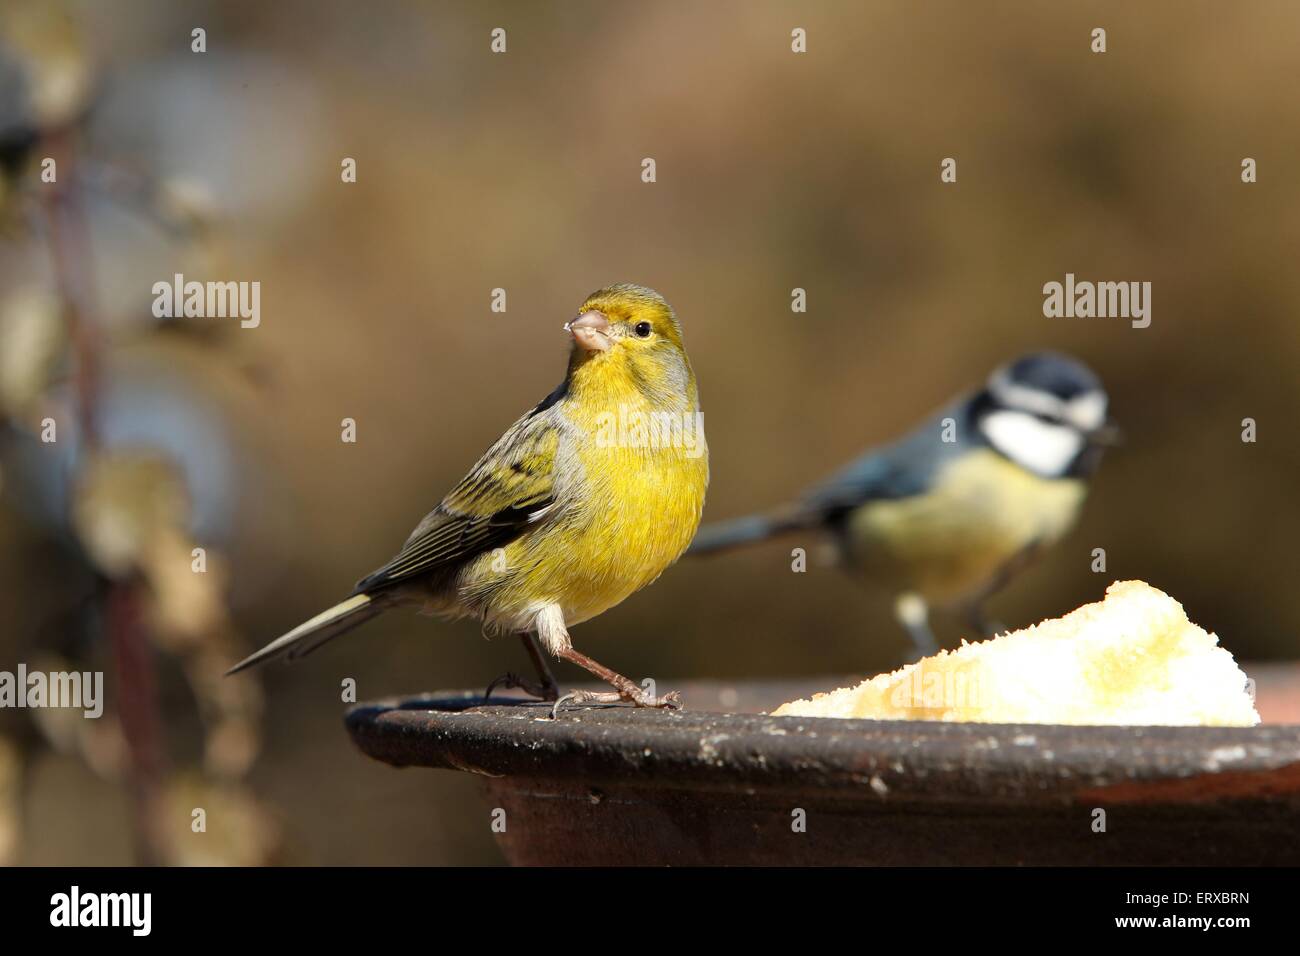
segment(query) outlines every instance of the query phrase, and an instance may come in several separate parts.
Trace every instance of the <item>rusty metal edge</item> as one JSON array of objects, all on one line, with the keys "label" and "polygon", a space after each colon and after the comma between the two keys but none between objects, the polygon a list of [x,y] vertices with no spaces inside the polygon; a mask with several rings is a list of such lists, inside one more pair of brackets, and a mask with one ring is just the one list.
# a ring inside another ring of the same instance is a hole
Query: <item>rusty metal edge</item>
[{"label": "rusty metal edge", "polygon": [[453,769],[489,777],[518,776],[582,781],[593,787],[615,785],[682,790],[815,792],[823,797],[856,800],[882,797],[937,802],[1028,804],[1078,799],[1190,804],[1259,799],[1300,811],[1300,724],[1248,728],[1154,727],[1095,727],[852,720],[695,712],[650,712],[621,707],[589,707],[564,712],[558,720],[549,719],[547,706],[535,703],[483,705],[479,694],[448,692],[401,700],[359,704],[349,710],[344,721],[357,746],[367,755],[393,765]]}]

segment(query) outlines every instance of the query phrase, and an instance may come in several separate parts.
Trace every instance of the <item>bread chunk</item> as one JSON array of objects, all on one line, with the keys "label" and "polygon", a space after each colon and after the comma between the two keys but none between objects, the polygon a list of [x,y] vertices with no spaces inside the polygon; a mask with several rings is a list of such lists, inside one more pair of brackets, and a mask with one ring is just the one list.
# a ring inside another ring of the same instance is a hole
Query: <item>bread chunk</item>
[{"label": "bread chunk", "polygon": [[1111,584],[1103,601],[1086,605],[1062,617],[978,643],[968,643],[856,685],[788,703],[775,710],[773,715],[854,718],[1091,725],[1168,725],[1253,726],[1259,721],[1245,676],[1215,636],[1190,622],[1178,601],[1140,580]]}]

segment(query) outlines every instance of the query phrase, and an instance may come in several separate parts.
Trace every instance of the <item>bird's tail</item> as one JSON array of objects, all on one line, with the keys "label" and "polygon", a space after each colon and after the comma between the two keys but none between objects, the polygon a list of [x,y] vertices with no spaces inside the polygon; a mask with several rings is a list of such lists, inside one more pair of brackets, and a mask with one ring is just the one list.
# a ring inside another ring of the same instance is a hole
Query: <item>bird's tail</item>
[{"label": "bird's tail", "polygon": [[699,530],[686,553],[691,556],[708,555],[746,546],[796,531],[806,529],[816,523],[816,516],[802,509],[791,509],[764,515],[755,515],[707,525]]},{"label": "bird's tail", "polygon": [[340,635],[375,616],[383,610],[383,603],[376,603],[368,594],[356,594],[301,624],[243,660],[227,671],[227,676],[286,654],[290,660],[304,656],[331,639]]}]

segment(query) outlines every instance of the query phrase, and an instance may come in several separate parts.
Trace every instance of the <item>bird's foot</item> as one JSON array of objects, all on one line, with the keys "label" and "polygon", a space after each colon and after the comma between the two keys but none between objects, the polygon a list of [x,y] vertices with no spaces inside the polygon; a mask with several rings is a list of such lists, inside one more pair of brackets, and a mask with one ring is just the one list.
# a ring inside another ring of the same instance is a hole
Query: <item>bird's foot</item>
[{"label": "bird's foot", "polygon": [[483,696],[485,701],[489,700],[493,691],[499,687],[520,689],[533,697],[547,701],[558,701],[560,697],[558,687],[552,683],[530,681],[511,672],[507,672],[493,680],[487,687]]},{"label": "bird's foot", "polygon": [[911,648],[905,655],[904,663],[913,663],[927,657],[932,656],[938,652],[938,644],[928,626],[922,628],[909,630],[909,636],[911,640]]},{"label": "bird's foot", "polygon": [[981,606],[977,604],[968,608],[965,616],[966,622],[975,632],[979,636],[983,638],[990,638],[1006,631],[1004,624],[999,621],[986,617]]},{"label": "bird's foot", "polygon": [[898,596],[895,605],[895,614],[906,630],[912,642],[911,655],[904,663],[914,662],[937,652],[938,646],[928,621],[928,607],[925,601],[920,595],[909,592]]},{"label": "bird's foot", "polygon": [[556,719],[562,706],[575,705],[590,703],[617,703],[628,702],[640,707],[662,709],[681,709],[682,705],[680,694],[675,691],[656,696],[635,685],[630,685],[619,690],[602,692],[585,690],[573,690],[556,700],[552,708],[552,719]]}]

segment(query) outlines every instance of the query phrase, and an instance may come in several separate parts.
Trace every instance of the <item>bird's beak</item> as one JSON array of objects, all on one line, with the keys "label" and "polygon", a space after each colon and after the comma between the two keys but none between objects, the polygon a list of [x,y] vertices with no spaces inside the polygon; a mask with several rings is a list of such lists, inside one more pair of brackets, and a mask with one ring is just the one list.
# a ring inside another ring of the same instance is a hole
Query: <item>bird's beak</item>
[{"label": "bird's beak", "polygon": [[1088,443],[1103,447],[1116,447],[1123,443],[1124,436],[1120,428],[1113,421],[1108,421],[1087,434]]},{"label": "bird's beak", "polygon": [[608,332],[610,323],[604,315],[596,311],[589,311],[566,324],[563,329],[571,333],[577,345],[587,351],[605,351],[610,348],[611,342]]}]

